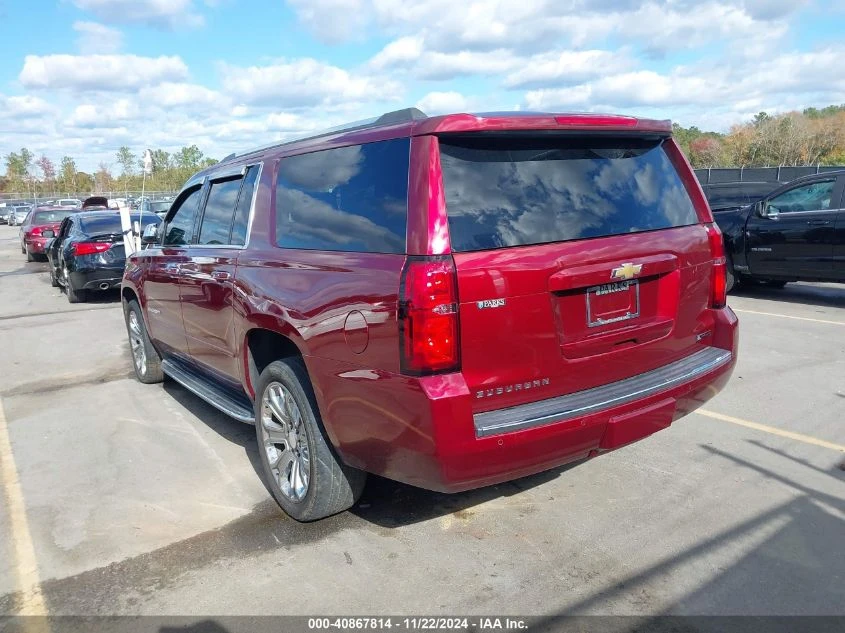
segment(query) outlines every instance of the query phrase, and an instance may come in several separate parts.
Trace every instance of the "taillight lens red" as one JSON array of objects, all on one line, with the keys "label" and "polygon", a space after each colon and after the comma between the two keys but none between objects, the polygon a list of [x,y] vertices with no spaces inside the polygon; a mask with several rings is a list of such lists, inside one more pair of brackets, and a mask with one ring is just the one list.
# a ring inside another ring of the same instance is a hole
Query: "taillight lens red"
[{"label": "taillight lens red", "polygon": [[711,308],[721,308],[725,307],[727,300],[727,281],[726,258],[724,249],[723,238],[721,232],[715,224],[710,223],[706,225],[713,268],[711,282]]},{"label": "taillight lens red", "polygon": [[459,350],[459,332],[457,282],[455,266],[451,256],[432,257],[409,257],[404,268],[400,286],[399,319],[402,371],[407,374],[424,375],[457,371],[460,365]]},{"label": "taillight lens red", "polygon": [[47,227],[33,227],[30,231],[30,236],[33,237],[41,237],[42,235],[42,231]]},{"label": "taillight lens red", "polygon": [[111,247],[111,243],[97,242],[78,242],[71,245],[71,254],[75,256],[88,255],[105,252]]}]

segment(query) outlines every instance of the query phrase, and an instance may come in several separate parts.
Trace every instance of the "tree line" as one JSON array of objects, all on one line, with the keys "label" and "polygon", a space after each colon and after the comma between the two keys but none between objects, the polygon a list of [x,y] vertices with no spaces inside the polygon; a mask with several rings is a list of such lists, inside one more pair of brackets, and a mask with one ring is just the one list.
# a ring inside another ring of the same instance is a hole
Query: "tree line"
[{"label": "tree line", "polygon": [[[762,112],[746,123],[735,125],[726,133],[703,131],[694,126],[686,128],[674,123],[673,134],[695,168],[782,166],[845,165],[845,104],[772,115]],[[57,165],[46,155],[37,156],[26,147],[5,156],[6,175],[0,178],[0,192],[15,192],[30,197],[43,195],[121,191],[138,191],[142,188],[143,168],[142,156],[123,145],[116,154],[114,163],[101,162],[93,173],[78,170],[73,156],[63,156]],[[147,177],[146,188],[152,191],[177,191],[194,172],[217,163],[215,159],[208,157],[194,144],[171,153],[160,148],[152,151],[152,173]]]},{"label": "tree line", "polygon": [[[26,147],[5,156],[5,176],[0,176],[0,192],[14,192],[29,197],[59,194],[92,193],[119,191],[141,191],[144,165],[142,153],[136,154],[128,146],[122,146],[116,154],[114,163],[101,162],[95,172],[80,171],[73,156],[63,156],[57,165],[47,155],[37,156]],[[152,191],[177,191],[194,172],[219,162],[207,156],[195,145],[189,145],[173,153],[160,149],[152,150],[152,173],[146,176],[146,189]]]},{"label": "tree line", "polygon": [[813,108],[771,116],[763,111],[746,123],[732,126],[728,133],[705,132],[696,127],[684,128],[677,124],[673,126],[674,136],[695,168],[836,165],[845,165],[845,104],[837,106],[833,105],[820,109]]}]

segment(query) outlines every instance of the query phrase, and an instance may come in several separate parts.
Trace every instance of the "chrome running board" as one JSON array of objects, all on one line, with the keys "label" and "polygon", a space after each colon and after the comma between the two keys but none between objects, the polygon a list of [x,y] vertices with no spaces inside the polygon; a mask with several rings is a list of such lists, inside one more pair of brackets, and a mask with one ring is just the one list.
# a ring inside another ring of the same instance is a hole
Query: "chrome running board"
[{"label": "chrome running board", "polygon": [[225,390],[212,383],[207,377],[179,362],[164,358],[161,363],[161,370],[178,383],[220,411],[239,421],[254,424],[254,410],[234,395],[227,394]]}]

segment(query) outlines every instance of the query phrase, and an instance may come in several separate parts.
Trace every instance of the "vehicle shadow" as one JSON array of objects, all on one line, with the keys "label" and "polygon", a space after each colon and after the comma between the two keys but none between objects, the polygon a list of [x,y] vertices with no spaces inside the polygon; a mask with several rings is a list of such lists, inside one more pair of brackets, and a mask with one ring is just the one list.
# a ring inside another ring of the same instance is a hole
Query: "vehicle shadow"
[{"label": "vehicle shadow", "polygon": [[781,302],[826,307],[836,307],[845,308],[845,286],[836,287],[798,283],[791,283],[780,289],[754,283],[740,285],[732,291],[730,296],[767,299]]},{"label": "vehicle shadow", "polygon": [[104,304],[117,303],[121,301],[121,297],[120,288],[112,289],[104,291],[89,291],[86,298],[86,303],[93,304]]},{"label": "vehicle shadow", "polygon": [[[746,483],[757,477],[777,482],[793,494],[788,499],[707,538],[680,552],[668,552],[664,559],[650,567],[621,579],[610,579],[606,587],[585,598],[569,604],[534,624],[532,631],[556,631],[565,625],[568,630],[577,622],[615,624],[610,631],[751,631],[758,632],[777,630],[772,624],[784,624],[782,616],[807,616],[815,623],[794,617],[784,630],[840,630],[845,608],[838,579],[845,568],[845,551],[842,547],[842,536],[845,531],[845,496],[808,485],[802,477],[830,476],[845,483],[838,466],[825,470],[757,441],[748,441],[751,445],[808,470],[791,478],[755,462],[743,448],[742,456],[706,445],[700,447],[713,456],[742,467],[748,472]],[[652,595],[678,579],[689,578],[689,570],[705,570],[717,572],[702,574],[689,592],[667,603],[658,604]],[[713,556],[727,553],[732,562],[726,566],[713,567]],[[639,617],[594,617],[608,611],[643,615]],[[819,616],[831,616],[826,624]],[[755,545],[741,548],[740,543]]]},{"label": "vehicle shadow", "polygon": [[[349,512],[360,519],[383,528],[396,528],[455,514],[459,517],[470,508],[498,498],[506,498],[551,481],[567,470],[578,466],[581,462],[575,462],[527,477],[497,485],[459,493],[449,494],[430,491],[376,476],[370,475],[360,500]],[[266,488],[254,427],[229,418],[174,381],[166,379],[163,390],[193,415],[223,438],[242,447],[253,469]]]}]

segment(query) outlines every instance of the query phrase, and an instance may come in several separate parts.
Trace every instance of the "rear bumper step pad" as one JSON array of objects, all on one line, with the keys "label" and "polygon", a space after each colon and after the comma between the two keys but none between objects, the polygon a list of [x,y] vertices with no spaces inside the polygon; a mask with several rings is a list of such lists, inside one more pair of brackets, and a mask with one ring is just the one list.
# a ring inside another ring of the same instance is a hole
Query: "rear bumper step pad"
[{"label": "rear bumper step pad", "polygon": [[639,375],[590,389],[541,401],[499,410],[474,414],[476,438],[528,429],[591,414],[649,396],[664,390],[692,380],[706,373],[729,363],[732,358],[731,352],[720,348],[708,347],[676,362]]}]

